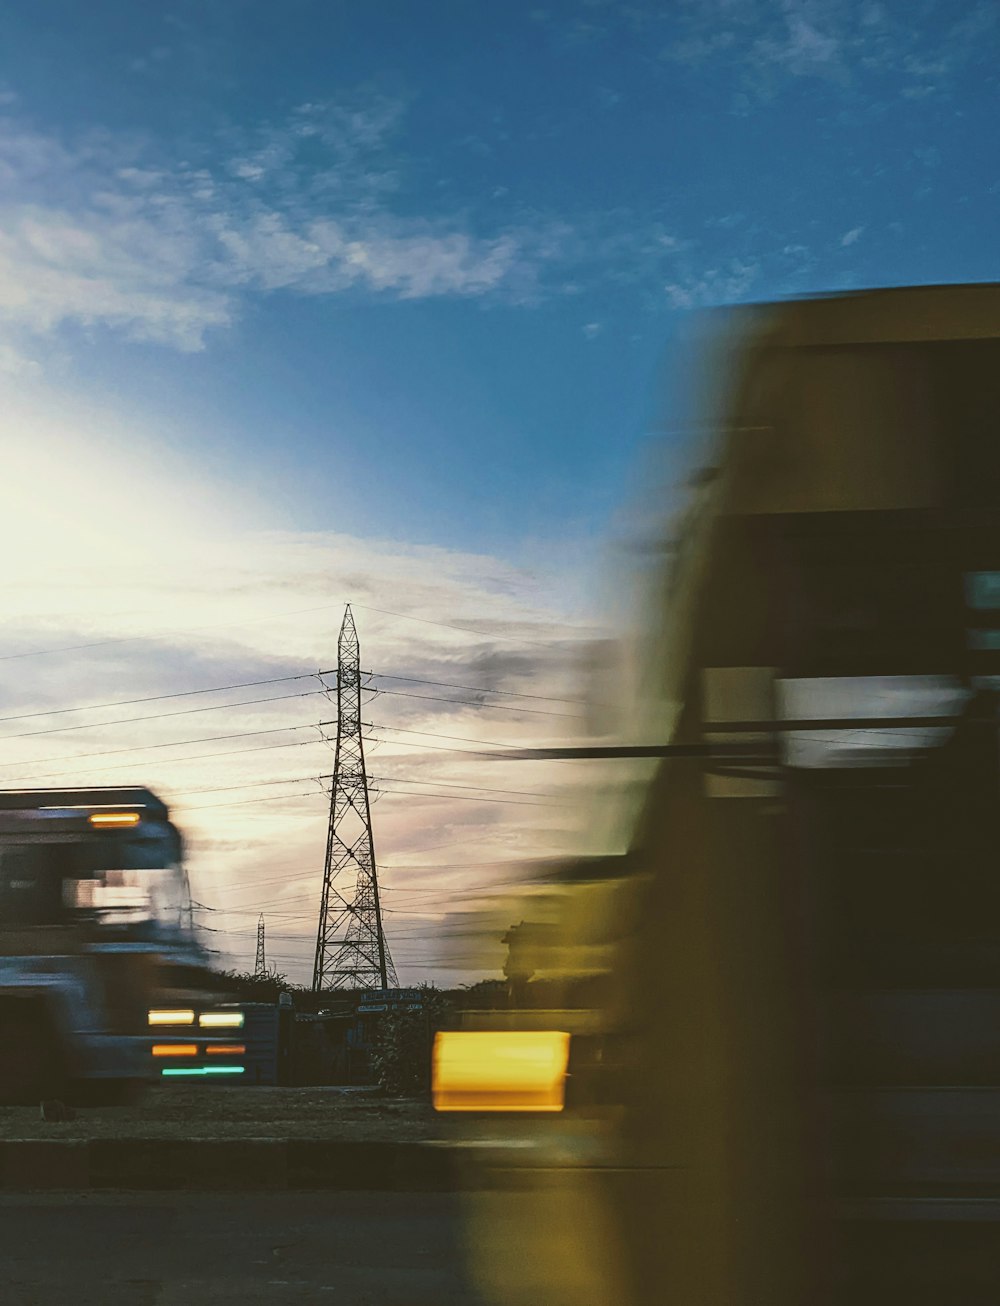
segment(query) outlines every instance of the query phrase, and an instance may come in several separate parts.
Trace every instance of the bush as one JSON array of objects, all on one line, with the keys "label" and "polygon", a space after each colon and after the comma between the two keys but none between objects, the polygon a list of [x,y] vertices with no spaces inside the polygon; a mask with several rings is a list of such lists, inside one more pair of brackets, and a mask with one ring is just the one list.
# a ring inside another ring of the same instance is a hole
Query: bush
[{"label": "bush", "polygon": [[291,986],[285,977],[273,972],[263,977],[257,976],[251,972],[226,971],[221,974],[234,996],[247,1002],[276,1003],[281,993],[288,991]]},{"label": "bush", "polygon": [[488,978],[469,984],[463,985],[459,990],[453,991],[451,995],[457,1008],[468,1010],[505,1008],[510,1005],[509,986],[505,979]]},{"label": "bush", "polygon": [[376,1081],[386,1094],[393,1096],[416,1096],[426,1094],[430,1088],[430,1056],[433,1036],[450,1007],[446,998],[431,986],[424,986],[421,991],[422,1008],[418,1010],[392,1009],[380,1018],[374,1037],[371,1064]]}]

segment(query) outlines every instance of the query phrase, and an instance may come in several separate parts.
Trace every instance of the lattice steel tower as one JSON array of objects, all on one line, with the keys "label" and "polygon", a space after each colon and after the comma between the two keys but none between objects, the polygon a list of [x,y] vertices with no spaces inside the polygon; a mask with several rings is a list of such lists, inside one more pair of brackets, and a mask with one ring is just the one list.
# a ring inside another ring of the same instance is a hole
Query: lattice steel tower
[{"label": "lattice steel tower", "polygon": [[395,987],[398,982],[383,932],[360,715],[361,683],[359,643],[351,610],[347,604],[338,642],[337,730],[328,833],[312,989],[373,988]]},{"label": "lattice steel tower", "polygon": [[254,976],[257,980],[267,978],[267,972],[265,954],[265,923],[263,913],[259,917],[257,932],[257,943]]}]

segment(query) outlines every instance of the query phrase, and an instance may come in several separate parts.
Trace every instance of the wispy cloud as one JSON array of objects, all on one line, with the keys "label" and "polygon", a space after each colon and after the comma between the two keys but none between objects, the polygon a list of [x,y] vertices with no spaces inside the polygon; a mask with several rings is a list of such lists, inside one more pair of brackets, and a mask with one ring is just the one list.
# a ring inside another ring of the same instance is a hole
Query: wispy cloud
[{"label": "wispy cloud", "polygon": [[405,300],[448,297],[529,305],[598,288],[635,288],[648,310],[743,298],[756,281],[756,261],[745,257],[746,240],[733,237],[710,253],[671,222],[665,207],[559,213],[537,209],[503,189],[482,204],[439,208],[414,186],[398,141],[407,121],[404,102],[371,95],[297,106],[283,121],[221,130],[171,151],[149,138],[94,129],[71,134],[40,130],[11,114],[0,118],[0,371],[25,371],[44,359],[44,342],[58,339],[67,328],[94,334],[105,332],[192,353],[238,321],[250,300],[273,295],[320,296],[363,294]]},{"label": "wispy cloud", "polygon": [[677,279],[666,283],[663,288],[666,299],[673,308],[685,309],[739,302],[749,297],[762,276],[762,268],[757,260],[735,258],[720,266],[695,270],[688,266]]},{"label": "wispy cloud", "polygon": [[393,207],[399,180],[387,146],[403,106],[378,99],[354,105],[302,105],[284,122],[241,134],[227,133],[194,159],[169,158],[154,143],[95,131],[70,139],[32,129],[10,116],[0,123],[0,327],[12,351],[24,337],[48,335],[63,325],[112,328],[131,337],[191,351],[203,347],[208,332],[232,324],[244,295],[284,290],[303,295],[336,294],[354,288],[397,297],[528,295],[552,240],[521,226],[476,232],[461,217],[409,216]]},{"label": "wispy cloud", "polygon": [[[766,286],[768,293],[808,289],[804,258],[786,268],[790,233],[762,233],[737,212],[706,218],[700,239],[674,226],[669,201],[636,210],[544,212],[502,186],[481,202],[447,201],[421,185],[403,147],[409,120],[404,100],[360,92],[329,102],[302,102],[282,118],[238,129],[230,127],[172,146],[127,132],[41,130],[12,107],[0,121],[0,371],[24,373],[44,361],[46,342],[60,340],[68,329],[98,337],[103,332],[184,351],[201,351],[213,335],[231,328],[253,300],[275,295],[324,296],[359,294],[404,300],[446,297],[534,305],[549,297],[625,287],[638,292],[636,312],[740,300]],[[716,0],[706,8],[681,6],[672,19],[670,57],[690,61],[721,58],[794,76],[841,76],[845,66],[890,58],[879,43],[894,24],[876,4],[846,15],[828,0],[790,0],[777,9],[747,0]],[[648,35],[661,19],[638,4],[627,13],[609,5],[592,10],[595,23],[629,22]],[[972,11],[939,56],[950,67],[973,40]],[[915,78],[919,51],[911,45],[905,58],[886,36],[897,66]],[[811,237],[816,248],[839,239],[835,228]]]},{"label": "wispy cloud", "polygon": [[699,68],[715,62],[735,70],[745,94],[768,99],[796,80],[818,79],[857,91],[869,77],[879,79],[877,93],[908,97],[932,94],[949,84],[969,62],[983,55],[983,38],[996,34],[1000,14],[990,0],[959,6],[944,0],[923,7],[917,20],[911,4],[873,0],[780,0],[681,0],[660,25],[665,59]]}]

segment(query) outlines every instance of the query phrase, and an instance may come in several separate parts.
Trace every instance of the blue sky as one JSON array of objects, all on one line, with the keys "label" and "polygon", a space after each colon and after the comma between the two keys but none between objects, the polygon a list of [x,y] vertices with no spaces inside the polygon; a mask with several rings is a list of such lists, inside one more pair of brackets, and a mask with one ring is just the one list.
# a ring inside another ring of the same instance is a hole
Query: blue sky
[{"label": "blue sky", "polygon": [[[45,365],[51,377],[112,395],[124,410],[170,410],[175,439],[233,462],[235,478],[279,492],[288,525],[325,526],[510,552],[523,540],[599,530],[625,488],[631,456],[655,414],[656,374],[683,312],[703,304],[886,282],[991,278],[1000,167],[995,141],[997,17],[994,5],[721,0],[684,4],[255,3],[79,4],[8,4],[0,25],[10,176],[5,207],[16,232],[28,208],[46,268],[95,276],[102,292],[80,302],[52,287],[43,306],[6,305],[11,351]],[[55,215],[90,246],[52,256]]]},{"label": "blue sky", "polygon": [[[592,575],[643,483],[651,434],[684,418],[690,375],[678,349],[696,311],[715,305],[871,285],[996,279],[1000,159],[996,126],[1000,12],[991,0],[725,0],[411,3],[226,0],[165,4],[11,0],[0,13],[0,381],[7,398],[0,420],[6,453],[1,532],[31,566],[3,583],[8,649],[16,654],[111,638],[134,642],[75,658],[71,676],[54,655],[18,661],[3,702],[44,709],[76,702],[174,690],[329,663],[344,598],[372,607],[358,627],[371,664],[457,682],[488,674],[507,691],[565,694],[566,668],[598,626]],[[544,842],[531,814],[463,807],[457,827],[488,855],[522,856]],[[204,873],[203,898],[226,885],[226,856],[246,859],[243,827],[220,837],[214,822],[201,843],[219,855]],[[254,865],[266,868],[291,837],[277,808],[252,839]],[[389,855],[419,851],[412,812],[384,821]],[[294,822],[304,867],[322,842],[323,807]],[[182,771],[138,757],[143,776],[183,802]],[[84,760],[100,739],[69,735],[81,783],[101,779]],[[451,733],[497,739],[500,726],[470,712]],[[214,761],[199,773],[204,789],[251,775]],[[538,718],[511,720],[504,739],[539,740]],[[400,752],[433,776],[448,759]],[[51,738],[20,756],[24,763],[54,753]],[[136,726],[125,741],[138,753],[149,728]],[[447,622],[479,632],[469,644]],[[417,724],[434,730],[434,705]]]}]

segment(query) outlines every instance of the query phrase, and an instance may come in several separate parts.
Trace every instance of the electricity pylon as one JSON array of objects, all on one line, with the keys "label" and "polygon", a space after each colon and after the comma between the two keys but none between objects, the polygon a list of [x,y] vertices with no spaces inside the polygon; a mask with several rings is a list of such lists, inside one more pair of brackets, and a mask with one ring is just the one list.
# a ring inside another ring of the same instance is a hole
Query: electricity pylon
[{"label": "electricity pylon", "polygon": [[361,683],[359,643],[351,608],[347,605],[338,641],[337,730],[328,833],[312,987],[314,991],[325,989],[397,987],[398,982],[383,932],[361,724]]},{"label": "electricity pylon", "polygon": [[260,913],[257,930],[257,944],[254,975],[255,979],[267,979],[265,952],[265,925],[263,913]]}]

